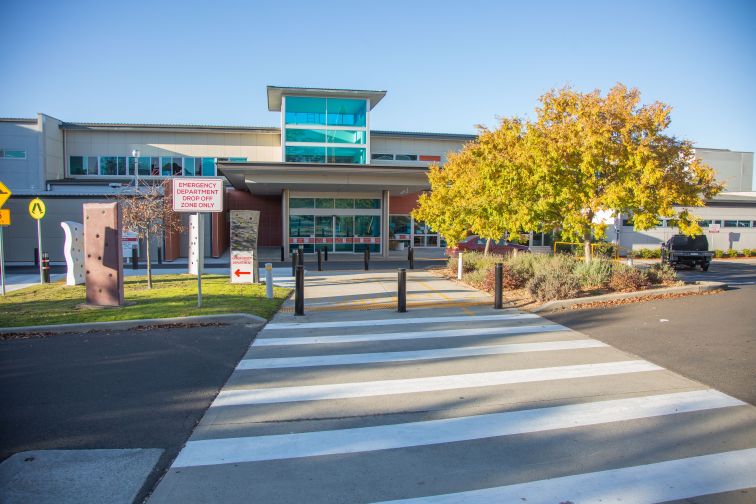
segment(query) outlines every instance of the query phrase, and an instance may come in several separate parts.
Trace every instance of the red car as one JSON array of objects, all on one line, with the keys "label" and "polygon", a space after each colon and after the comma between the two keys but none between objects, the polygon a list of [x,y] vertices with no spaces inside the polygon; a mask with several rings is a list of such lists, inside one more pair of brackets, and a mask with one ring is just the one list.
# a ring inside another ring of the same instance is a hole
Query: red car
[{"label": "red car", "polygon": [[[455,247],[447,247],[446,252],[447,256],[455,257],[459,251],[469,251],[484,252],[487,240],[475,235],[471,235],[461,242]],[[519,252],[528,252],[528,246],[517,244],[509,242],[505,239],[492,242],[489,249],[489,253],[501,255],[511,254],[516,250]]]}]

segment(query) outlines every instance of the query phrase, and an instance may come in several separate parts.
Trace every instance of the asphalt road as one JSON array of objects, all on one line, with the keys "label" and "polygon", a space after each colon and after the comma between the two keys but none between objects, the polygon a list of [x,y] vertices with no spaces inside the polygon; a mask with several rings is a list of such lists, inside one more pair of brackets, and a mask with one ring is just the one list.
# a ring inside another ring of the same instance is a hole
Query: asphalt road
[{"label": "asphalt road", "polygon": [[151,488],[189,436],[197,423],[248,347],[258,328],[229,326],[141,331],[118,331],[81,334],[63,334],[42,338],[2,341],[0,347],[0,461],[20,451],[54,449],[129,448],[161,448],[166,450],[142,490]]},{"label": "asphalt road", "polygon": [[756,404],[756,285],[756,265],[739,262],[713,263],[709,272],[680,270],[679,275],[687,280],[698,279],[720,280],[730,282],[733,286],[724,293],[663,300],[604,308],[567,311],[548,315],[549,319],[696,380],[752,404]]}]

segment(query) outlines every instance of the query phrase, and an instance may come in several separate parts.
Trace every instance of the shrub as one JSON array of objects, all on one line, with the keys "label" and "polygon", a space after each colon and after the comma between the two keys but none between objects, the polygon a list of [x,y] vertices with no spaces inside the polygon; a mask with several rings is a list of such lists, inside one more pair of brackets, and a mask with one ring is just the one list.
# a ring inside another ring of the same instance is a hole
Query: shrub
[{"label": "shrub", "polygon": [[738,252],[734,249],[729,249],[727,252],[728,257],[733,258],[738,257]]},{"label": "shrub", "polygon": [[716,258],[720,258],[724,257],[725,252],[723,250],[719,249],[715,249],[714,252],[714,257]]},{"label": "shrub", "polygon": [[660,264],[655,264],[650,267],[647,273],[649,281],[654,284],[665,284],[677,281],[677,273],[672,267],[665,263]]},{"label": "shrub", "polygon": [[575,297],[579,291],[580,283],[573,271],[575,266],[575,259],[567,256],[553,256],[549,262],[544,261],[541,265],[543,267],[537,268],[533,276],[528,282],[526,287],[533,298],[540,301],[547,301],[557,299],[565,299]]},{"label": "shrub", "polygon": [[742,253],[744,257],[751,257],[752,251],[751,249],[746,248],[742,250]]},{"label": "shrub", "polygon": [[609,285],[612,290],[624,292],[639,290],[649,285],[649,279],[647,273],[637,268],[619,264],[613,270]]},{"label": "shrub", "polygon": [[574,273],[583,288],[601,287],[605,286],[610,280],[612,272],[612,262],[604,258],[594,258],[590,263],[580,262],[575,265],[574,269]]},{"label": "shrub", "polygon": [[660,258],[661,256],[661,249],[643,248],[644,249],[640,249],[640,257],[644,258],[645,259]]},{"label": "shrub", "polygon": [[[527,274],[525,270],[512,267],[512,265],[505,263],[503,267],[503,275],[502,284],[504,289],[511,290],[524,288],[530,278]],[[492,286],[495,279],[493,276],[493,269],[491,278]]]},{"label": "shrub", "polygon": [[599,257],[614,257],[616,254],[616,245],[612,243],[606,242],[601,242],[594,244],[593,251],[594,256]]}]

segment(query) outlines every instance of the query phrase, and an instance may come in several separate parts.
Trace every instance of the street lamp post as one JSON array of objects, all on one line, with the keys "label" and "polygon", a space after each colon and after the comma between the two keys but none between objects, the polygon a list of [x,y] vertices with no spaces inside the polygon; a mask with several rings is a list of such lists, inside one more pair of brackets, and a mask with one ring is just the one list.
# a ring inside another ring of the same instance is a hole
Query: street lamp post
[{"label": "street lamp post", "polygon": [[134,171],[135,183],[135,187],[138,188],[139,181],[138,166],[138,159],[140,155],[140,151],[135,149],[131,151],[134,158]]}]

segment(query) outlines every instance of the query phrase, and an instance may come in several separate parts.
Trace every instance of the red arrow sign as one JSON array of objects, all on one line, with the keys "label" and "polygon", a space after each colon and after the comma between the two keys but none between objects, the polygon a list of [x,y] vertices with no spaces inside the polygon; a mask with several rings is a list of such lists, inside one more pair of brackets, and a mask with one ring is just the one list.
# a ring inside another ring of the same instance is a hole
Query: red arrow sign
[{"label": "red arrow sign", "polygon": [[234,272],[237,277],[238,277],[241,275],[248,275],[252,273],[248,271],[241,271],[241,270],[237,268],[238,269]]}]

